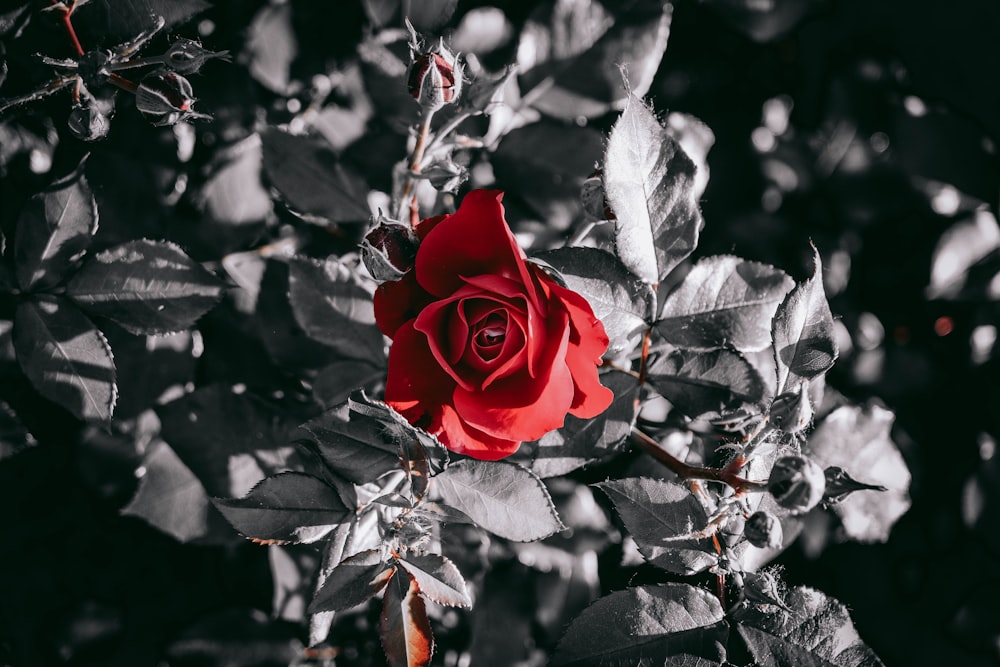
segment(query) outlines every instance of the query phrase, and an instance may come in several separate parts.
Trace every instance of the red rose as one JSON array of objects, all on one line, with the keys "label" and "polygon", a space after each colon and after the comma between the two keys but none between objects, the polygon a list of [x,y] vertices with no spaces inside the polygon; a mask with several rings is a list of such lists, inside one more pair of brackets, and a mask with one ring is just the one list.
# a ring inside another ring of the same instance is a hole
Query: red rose
[{"label": "red rose", "polygon": [[610,340],[584,297],[559,285],[535,264],[529,264],[505,222],[501,191],[470,191],[455,214],[426,219],[415,228],[420,241],[413,270],[397,281],[382,283],[375,295],[375,317],[383,333],[392,338],[385,401],[413,423],[438,436],[450,450],[483,460],[496,460],[512,454],[523,441],[531,441],[563,425],[566,414],[588,419],[607,409],[614,395],[599,382],[597,368]]}]

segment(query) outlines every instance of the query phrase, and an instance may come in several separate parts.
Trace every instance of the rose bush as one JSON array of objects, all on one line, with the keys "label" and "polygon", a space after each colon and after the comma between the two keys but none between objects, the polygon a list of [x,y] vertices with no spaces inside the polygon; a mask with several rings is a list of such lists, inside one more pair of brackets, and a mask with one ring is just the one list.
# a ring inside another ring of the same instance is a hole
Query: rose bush
[{"label": "rose bush", "polygon": [[413,270],[398,280],[382,283],[375,295],[375,317],[382,332],[392,338],[385,401],[417,426],[437,435],[450,450],[482,460],[496,460],[512,454],[523,441],[531,441],[563,425],[566,414],[588,419],[608,408],[614,394],[599,383],[597,368],[610,340],[584,297],[558,284],[538,266],[528,262],[505,222],[501,191],[475,190],[466,195],[456,213],[424,220],[415,227],[419,243]]}]

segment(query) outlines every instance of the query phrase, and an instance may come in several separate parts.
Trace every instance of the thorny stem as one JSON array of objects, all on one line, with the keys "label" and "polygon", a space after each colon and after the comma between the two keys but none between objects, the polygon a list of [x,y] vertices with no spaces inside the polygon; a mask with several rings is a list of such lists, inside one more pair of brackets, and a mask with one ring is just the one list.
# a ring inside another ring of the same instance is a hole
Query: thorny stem
[{"label": "thorny stem", "polygon": [[407,178],[401,193],[397,218],[402,219],[406,206],[410,203],[411,226],[415,226],[419,220],[416,199],[413,195],[414,183],[414,174],[420,174],[423,158],[434,113],[432,110],[426,110],[415,143],[412,156],[408,166]]},{"label": "thorny stem", "polygon": [[740,476],[729,470],[695,466],[687,464],[663,449],[656,440],[638,429],[632,429],[632,441],[638,445],[648,454],[683,479],[705,480],[721,482],[731,487],[738,493],[764,492],[767,486],[766,482],[749,480]]}]

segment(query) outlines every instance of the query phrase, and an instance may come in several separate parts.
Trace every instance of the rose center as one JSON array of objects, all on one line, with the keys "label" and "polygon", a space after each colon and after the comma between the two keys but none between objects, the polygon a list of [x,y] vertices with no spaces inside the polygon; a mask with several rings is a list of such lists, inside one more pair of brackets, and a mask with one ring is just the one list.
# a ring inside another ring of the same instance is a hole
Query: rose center
[{"label": "rose center", "polygon": [[506,313],[495,311],[475,325],[473,341],[479,356],[485,360],[492,360],[499,354],[506,337],[508,321]]}]

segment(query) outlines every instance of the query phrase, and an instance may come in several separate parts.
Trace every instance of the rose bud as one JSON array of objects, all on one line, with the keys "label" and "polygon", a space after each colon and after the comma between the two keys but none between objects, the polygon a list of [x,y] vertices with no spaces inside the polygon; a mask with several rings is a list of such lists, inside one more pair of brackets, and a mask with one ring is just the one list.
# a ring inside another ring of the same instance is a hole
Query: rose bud
[{"label": "rose bud", "polygon": [[188,118],[208,118],[208,116],[194,111],[192,107],[194,102],[192,86],[186,78],[173,72],[157,71],[144,76],[135,92],[137,109],[154,126],[172,125]]},{"label": "rose bud", "polygon": [[436,111],[445,105],[455,102],[461,93],[463,70],[461,61],[444,46],[443,41],[429,52],[415,55],[409,69],[407,80],[408,90],[425,111]]},{"label": "rose bud", "polygon": [[783,533],[780,521],[774,514],[766,511],[756,511],[746,521],[744,528],[744,534],[750,544],[756,547],[764,549],[776,549],[782,545]]},{"label": "rose bud", "polygon": [[802,382],[797,390],[783,393],[775,398],[770,409],[770,419],[773,424],[787,433],[798,433],[809,425],[813,417],[813,408],[808,394],[806,382]]},{"label": "rose bud", "polygon": [[887,491],[887,487],[880,485],[872,485],[860,482],[852,478],[842,467],[832,466],[825,469],[824,473],[826,482],[826,486],[824,494],[824,499],[827,503],[834,504],[838,503],[855,491],[868,490],[883,492]]},{"label": "rose bud", "polygon": [[441,192],[455,192],[461,184],[468,179],[468,170],[448,158],[433,163],[424,169],[419,176],[428,180],[435,189]]},{"label": "rose bud", "polygon": [[83,99],[80,103],[74,105],[67,120],[67,124],[71,132],[80,140],[89,142],[104,139],[110,130],[110,118],[97,104],[92,101]]},{"label": "rose bud", "polygon": [[399,280],[381,284],[374,296],[375,318],[382,332],[392,338],[384,400],[413,424],[437,436],[449,450],[482,460],[498,460],[514,453],[522,441],[532,441],[563,425],[567,414],[584,419],[595,417],[609,407],[614,394],[599,382],[598,368],[610,342],[602,324],[583,296],[557,283],[540,267],[527,261],[505,220],[500,191],[475,190],[467,194],[454,214],[423,220],[415,228],[419,243],[413,269]]},{"label": "rose bud", "polygon": [[175,72],[182,74],[191,74],[197,72],[207,60],[214,58],[228,59],[228,51],[213,52],[203,48],[199,42],[184,38],[177,38],[160,58],[161,62]]},{"label": "rose bud", "polygon": [[786,455],[776,461],[769,477],[767,488],[779,505],[796,513],[808,512],[822,500],[826,483],[823,469],[811,460],[801,455]]},{"label": "rose bud", "polygon": [[361,244],[361,254],[366,267],[373,277],[380,282],[398,280],[411,270],[417,253],[418,239],[409,226],[379,215],[376,226],[366,234]]},{"label": "rose bud", "polygon": [[773,574],[766,572],[745,572],[743,576],[744,587],[743,592],[746,599],[751,602],[758,604],[774,605],[788,612],[793,611],[782,601],[778,588],[778,584]]}]

